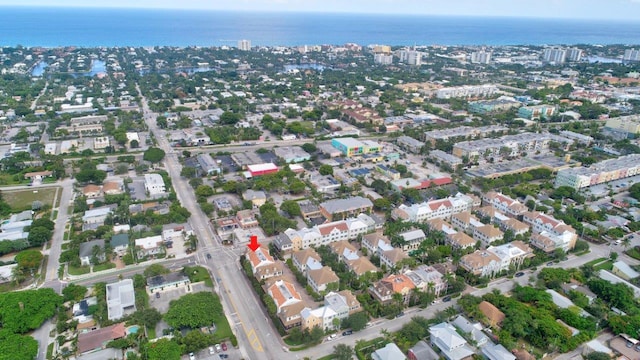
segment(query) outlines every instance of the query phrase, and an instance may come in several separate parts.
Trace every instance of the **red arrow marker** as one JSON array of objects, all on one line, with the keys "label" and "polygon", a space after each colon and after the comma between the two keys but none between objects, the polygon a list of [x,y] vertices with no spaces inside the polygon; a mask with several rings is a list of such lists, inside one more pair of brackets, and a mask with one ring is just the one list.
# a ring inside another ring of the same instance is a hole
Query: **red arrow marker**
[{"label": "red arrow marker", "polygon": [[250,243],[247,245],[254,253],[260,246],[259,242],[258,244],[257,235],[256,237],[255,235],[250,237]]}]

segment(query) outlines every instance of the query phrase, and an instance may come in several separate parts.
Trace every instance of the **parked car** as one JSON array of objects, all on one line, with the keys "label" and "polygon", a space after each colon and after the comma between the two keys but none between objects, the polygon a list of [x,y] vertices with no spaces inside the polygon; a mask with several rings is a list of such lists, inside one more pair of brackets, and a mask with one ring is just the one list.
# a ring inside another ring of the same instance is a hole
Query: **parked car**
[{"label": "parked car", "polygon": [[219,354],[219,356],[220,358],[225,359],[229,357],[229,355],[225,354]]},{"label": "parked car", "polygon": [[353,333],[352,330],[347,330],[343,332],[342,335],[345,336],[351,335]]},{"label": "parked car", "polygon": [[227,346],[225,342],[223,342],[222,344],[221,342],[222,351],[227,351]]},{"label": "parked car", "polygon": [[336,334],[331,334],[327,339],[327,341],[331,341],[335,339],[337,336]]},{"label": "parked car", "polygon": [[158,292],[156,292],[155,295],[156,298],[160,298],[160,293]]},{"label": "parked car", "polygon": [[397,314],[396,317],[397,318],[404,316],[406,314],[403,312],[401,312]]},{"label": "parked car", "polygon": [[192,352],[190,353],[189,354],[189,360],[194,360],[196,359],[194,353]]},{"label": "parked car", "polygon": [[443,302],[447,302],[451,301],[451,297],[449,296],[445,296],[442,300]]},{"label": "parked car", "polygon": [[523,272],[517,272],[515,275],[515,277],[520,277],[522,276],[526,274]]},{"label": "parked car", "polygon": [[221,344],[215,344],[216,353],[217,352],[221,352],[222,350],[221,346],[219,345]]},{"label": "parked car", "polygon": [[215,352],[214,348],[215,347],[211,346],[209,348],[209,354],[214,354]]}]

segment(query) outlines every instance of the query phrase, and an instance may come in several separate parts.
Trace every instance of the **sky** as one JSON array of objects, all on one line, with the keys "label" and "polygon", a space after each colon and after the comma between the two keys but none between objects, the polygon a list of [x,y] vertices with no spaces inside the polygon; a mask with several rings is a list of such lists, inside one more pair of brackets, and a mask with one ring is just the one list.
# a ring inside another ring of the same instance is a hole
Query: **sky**
[{"label": "sky", "polygon": [[272,11],[322,12],[367,13],[431,15],[491,16],[592,19],[611,20],[631,20],[640,21],[640,0],[235,0],[231,1],[223,0],[90,0],[0,0],[0,6],[67,7],[98,7],[196,9],[245,11]]}]

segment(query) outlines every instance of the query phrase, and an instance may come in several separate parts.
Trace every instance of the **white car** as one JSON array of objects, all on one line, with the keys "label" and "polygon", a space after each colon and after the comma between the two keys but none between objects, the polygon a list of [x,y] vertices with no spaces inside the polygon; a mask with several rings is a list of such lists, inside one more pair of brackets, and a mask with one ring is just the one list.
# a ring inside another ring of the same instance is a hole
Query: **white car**
[{"label": "white car", "polygon": [[189,354],[189,360],[194,360],[196,359],[194,353],[192,352],[190,353]]},{"label": "white car", "polygon": [[337,334],[331,334],[327,339],[327,341],[331,341],[335,339],[337,336]]},{"label": "white car", "polygon": [[211,346],[209,348],[209,354],[214,354],[215,352],[214,348],[215,347]]}]

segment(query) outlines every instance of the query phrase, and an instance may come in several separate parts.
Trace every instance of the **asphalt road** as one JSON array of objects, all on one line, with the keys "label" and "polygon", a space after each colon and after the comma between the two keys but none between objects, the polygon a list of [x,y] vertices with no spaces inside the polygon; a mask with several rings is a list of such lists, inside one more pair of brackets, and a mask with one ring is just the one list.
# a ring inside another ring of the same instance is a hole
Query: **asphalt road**
[{"label": "asphalt road", "polygon": [[146,99],[140,94],[142,98],[143,113],[145,121],[150,131],[154,136],[159,147],[165,151],[166,155],[164,163],[180,202],[191,213],[190,222],[193,229],[199,240],[199,255],[211,253],[215,256],[212,262],[202,262],[203,266],[207,267],[215,279],[225,313],[238,340],[241,352],[246,359],[287,359],[280,340],[272,328],[270,323],[261,316],[255,315],[263,310],[237,264],[237,254],[231,249],[225,248],[214,234],[210,226],[209,220],[200,209],[196,201],[193,190],[186,180],[180,176],[181,165],[179,164],[176,152],[161,133],[155,121],[157,114],[150,111]]}]

